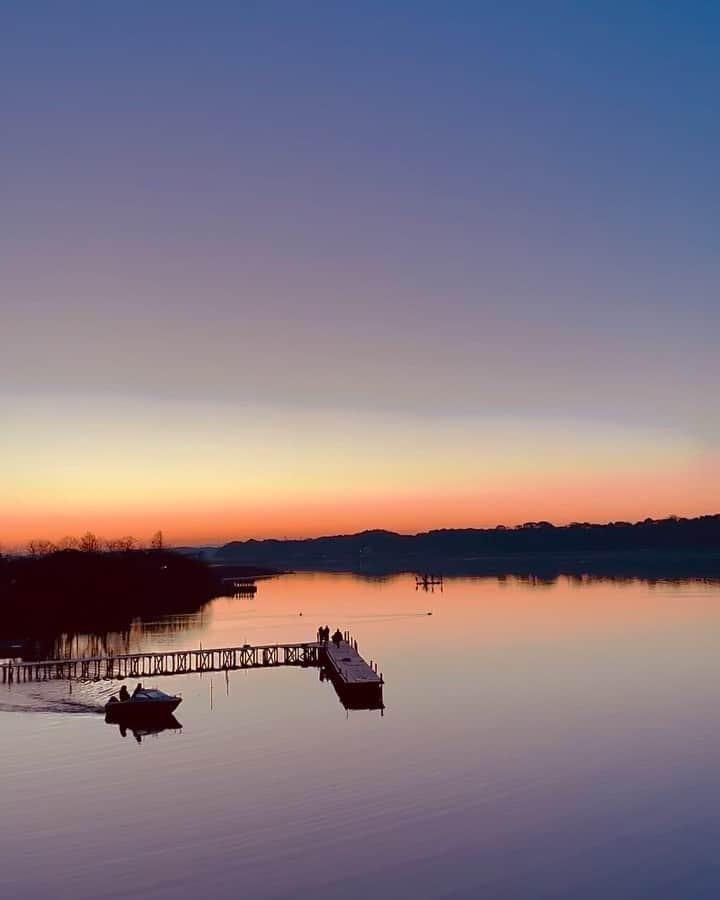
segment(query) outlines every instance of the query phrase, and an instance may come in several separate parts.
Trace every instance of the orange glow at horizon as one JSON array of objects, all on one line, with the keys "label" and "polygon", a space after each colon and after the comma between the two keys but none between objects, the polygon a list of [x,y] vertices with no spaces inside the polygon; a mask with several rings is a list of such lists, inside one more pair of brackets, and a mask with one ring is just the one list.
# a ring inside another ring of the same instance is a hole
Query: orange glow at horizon
[{"label": "orange glow at horizon", "polygon": [[142,541],[161,528],[169,544],[217,543],[248,538],[301,538],[382,528],[407,534],[442,528],[494,527],[499,524],[511,526],[527,521],[547,520],[559,525],[575,521],[635,521],[646,517],[661,518],[668,515],[693,516],[716,512],[720,507],[720,496],[682,476],[672,479],[669,473],[655,473],[651,476],[596,477],[591,483],[568,479],[547,479],[533,489],[524,484],[520,492],[416,493],[392,493],[384,495],[298,501],[281,503],[276,499],[231,507],[209,503],[195,505],[178,503],[103,510],[96,508],[29,512],[0,517],[1,538],[4,545],[18,547],[32,539],[45,538],[55,540],[89,530],[108,538],[132,534]]},{"label": "orange glow at horizon", "polygon": [[252,537],[309,537],[381,528],[408,533],[443,528],[510,526],[527,521],[607,521],[707,514],[720,510],[720,464],[715,453],[684,433],[630,425],[529,417],[445,415],[429,427],[422,416],[257,408],[241,422],[228,422],[225,409],[207,405],[135,403],[109,411],[102,403],[48,403],[29,412],[22,406],[11,412],[4,451],[8,462],[0,474],[0,545],[22,547],[30,538],[55,540],[89,530],[110,539],[131,533],[142,541],[161,528],[169,544],[215,543]]}]

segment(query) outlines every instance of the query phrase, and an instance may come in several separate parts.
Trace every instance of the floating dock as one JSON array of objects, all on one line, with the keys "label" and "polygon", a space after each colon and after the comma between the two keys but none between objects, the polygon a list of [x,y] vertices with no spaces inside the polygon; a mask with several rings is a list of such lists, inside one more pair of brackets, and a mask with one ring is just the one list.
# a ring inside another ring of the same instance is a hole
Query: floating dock
[{"label": "floating dock", "polygon": [[345,685],[375,685],[383,683],[382,675],[378,675],[377,668],[368,663],[358,654],[355,643],[346,638],[337,645],[331,642],[320,645],[320,652],[324,662]]},{"label": "floating dock", "polygon": [[254,578],[238,577],[226,577],[221,579],[221,583],[224,589],[232,590],[234,596],[254,596],[257,592],[257,586]]},{"label": "floating dock", "polygon": [[439,587],[440,591],[443,592],[444,583],[442,575],[422,574],[424,575],[416,575],[416,590],[421,588],[425,591],[429,591],[434,592],[435,587]]},{"label": "floating dock", "polygon": [[368,664],[358,653],[356,642],[346,633],[343,640],[336,644],[331,641],[320,643],[321,671],[321,678],[323,673],[331,680],[340,699],[346,709],[375,709],[384,710],[383,693],[384,680],[373,661]]}]

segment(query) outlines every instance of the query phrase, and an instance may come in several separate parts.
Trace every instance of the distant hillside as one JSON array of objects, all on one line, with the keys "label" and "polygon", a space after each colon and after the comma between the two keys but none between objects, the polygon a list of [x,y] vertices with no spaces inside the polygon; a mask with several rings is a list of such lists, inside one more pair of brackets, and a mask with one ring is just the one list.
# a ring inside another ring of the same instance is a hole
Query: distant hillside
[{"label": "distant hillside", "polygon": [[720,514],[691,519],[675,518],[602,524],[575,523],[565,526],[555,526],[548,522],[529,522],[515,528],[498,527],[490,529],[443,529],[412,535],[404,535],[382,530],[301,540],[254,540],[229,542],[215,553],[216,562],[274,566],[283,568],[370,571],[396,570],[425,571],[432,570],[494,572],[548,568],[571,572],[579,569],[620,564],[620,571],[638,564],[658,568],[677,566],[689,570],[699,569],[708,574],[720,573]]}]

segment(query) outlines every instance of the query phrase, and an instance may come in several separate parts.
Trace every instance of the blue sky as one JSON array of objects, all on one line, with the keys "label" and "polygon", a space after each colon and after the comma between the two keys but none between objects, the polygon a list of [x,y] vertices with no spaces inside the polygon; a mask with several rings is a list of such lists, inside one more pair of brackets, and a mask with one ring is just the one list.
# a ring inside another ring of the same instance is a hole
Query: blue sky
[{"label": "blue sky", "polygon": [[[400,451],[384,417],[410,417],[439,432],[465,422],[474,442],[504,421],[523,424],[523,441],[533,459],[550,460],[558,449],[536,422],[556,423],[565,445],[576,427],[579,459],[587,430],[605,426],[632,459],[647,458],[649,432],[688,448],[682,460],[694,487],[678,486],[677,507],[699,512],[704,483],[709,505],[719,493],[710,462],[718,455],[718,205],[720,12],[715,4],[605,3],[294,3],[14,4],[0,12],[0,55],[3,191],[0,219],[4,275],[0,293],[0,400],[35,427],[51,408],[83,409],[88,425],[114,404],[133,408],[140,446],[153,439],[151,424],[167,404],[187,400],[194,410],[218,406],[261,424],[282,412],[349,417],[350,432],[366,419],[389,456]],[[55,470],[52,440],[33,469],[48,491],[79,477]],[[446,471],[448,453],[425,460],[428,487]],[[168,432],[175,442],[187,441],[188,424],[178,420]],[[19,441],[12,442],[6,473],[21,466]],[[307,470],[315,472],[320,447],[307,447]],[[466,471],[468,497],[475,497],[478,474]],[[593,461],[599,484],[616,472]],[[596,491],[588,489],[587,512],[599,511]],[[657,513],[673,500],[664,496],[646,506]],[[257,470],[270,490],[277,473]],[[230,459],[221,470],[232,481]]]}]

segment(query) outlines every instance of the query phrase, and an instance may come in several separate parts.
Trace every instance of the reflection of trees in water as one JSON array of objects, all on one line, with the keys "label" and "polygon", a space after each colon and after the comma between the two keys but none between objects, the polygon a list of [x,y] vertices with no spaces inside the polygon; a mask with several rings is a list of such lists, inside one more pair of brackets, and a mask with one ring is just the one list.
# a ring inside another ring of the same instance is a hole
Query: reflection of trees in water
[{"label": "reflection of trees in water", "polygon": [[618,585],[645,584],[650,586],[661,585],[672,585],[678,587],[685,585],[704,585],[714,587],[720,586],[720,577],[714,576],[657,577],[622,575],[584,574],[586,575],[566,575],[562,577],[573,584],[584,585],[610,583]]},{"label": "reflection of trees in water", "polygon": [[537,587],[551,587],[557,584],[565,582],[579,587],[600,584],[627,585],[638,584],[645,584],[651,587],[659,585],[665,585],[679,587],[685,585],[703,585],[717,588],[720,584],[720,577],[700,577],[696,576],[676,577],[656,577],[625,575],[595,574],[563,574],[545,575],[525,573],[519,574],[468,576],[464,577],[475,577],[479,580],[494,581],[503,585],[519,585]]},{"label": "reflection of trees in water", "polygon": [[191,614],[172,616],[146,621],[137,618],[125,629],[86,633],[70,632],[59,634],[53,639],[51,657],[56,659],[103,656],[110,656],[141,652],[146,638],[150,636],[170,635],[188,631],[203,624],[205,616],[201,612]]},{"label": "reflection of trees in water", "polygon": [[[537,587],[550,587],[556,584],[560,579],[556,576],[543,576],[532,574],[524,574],[522,575],[512,576],[509,580],[516,584]],[[503,583],[507,583],[508,579],[503,579]]]},{"label": "reflection of trees in water", "polygon": [[62,633],[53,640],[52,658],[58,659],[91,656],[101,656],[125,652],[125,649],[117,649],[127,646],[129,632],[95,634]]}]

